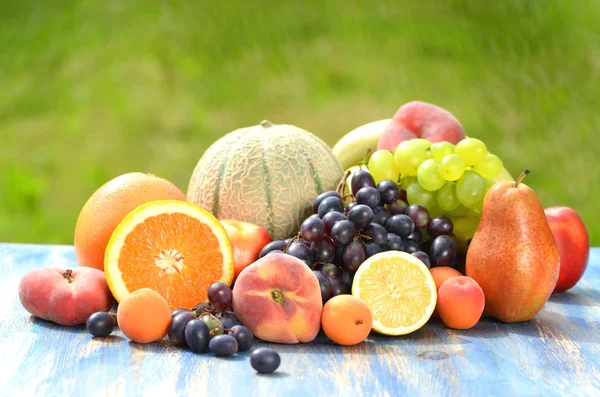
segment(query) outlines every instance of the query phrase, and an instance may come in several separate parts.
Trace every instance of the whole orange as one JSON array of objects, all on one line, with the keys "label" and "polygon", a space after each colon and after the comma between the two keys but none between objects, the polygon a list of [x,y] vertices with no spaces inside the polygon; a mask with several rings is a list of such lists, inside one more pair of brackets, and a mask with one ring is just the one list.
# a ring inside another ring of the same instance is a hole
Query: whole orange
[{"label": "whole orange", "polygon": [[109,181],[96,190],[83,207],[80,213],[75,227],[74,244],[77,260],[80,266],[86,266],[104,270],[104,257],[107,244],[114,230],[127,214],[139,206],[148,202],[168,199],[186,201],[185,194],[176,186],[172,182],[154,175],[137,172],[132,172],[117,177]]},{"label": "whole orange", "polygon": [[324,333],[333,341],[341,345],[354,345],[363,341],[370,333],[372,326],[372,314],[368,306],[360,299],[352,295],[346,294],[342,294],[334,297],[327,301],[323,309],[321,322]]}]

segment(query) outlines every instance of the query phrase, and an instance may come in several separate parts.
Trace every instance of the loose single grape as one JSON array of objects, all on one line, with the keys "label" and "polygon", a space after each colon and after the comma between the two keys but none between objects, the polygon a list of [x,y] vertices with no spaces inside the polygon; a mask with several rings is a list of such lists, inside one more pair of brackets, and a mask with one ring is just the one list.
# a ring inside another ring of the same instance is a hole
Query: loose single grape
[{"label": "loose single grape", "polygon": [[404,214],[407,207],[408,207],[408,203],[405,201],[401,199],[400,199],[395,202],[395,203],[385,205],[391,215]]},{"label": "loose single grape", "polygon": [[396,202],[400,197],[400,189],[394,181],[390,180],[383,180],[377,185],[377,189],[380,193],[381,201],[385,204],[391,204]]},{"label": "loose single grape", "polygon": [[323,218],[323,219],[325,226],[325,232],[330,235],[331,230],[335,223],[336,223],[342,220],[346,220],[348,218],[340,212],[335,211],[337,212],[330,212],[326,214]]},{"label": "loose single grape", "polygon": [[208,327],[205,322],[201,320],[196,319],[188,322],[185,327],[184,334],[186,344],[190,349],[192,351],[198,353],[205,351],[208,346],[210,338],[210,331]]},{"label": "loose single grape", "polygon": [[456,242],[450,237],[445,235],[442,235],[435,238],[432,243],[430,249],[430,259],[432,266],[436,267],[445,266],[451,266],[454,260],[457,250]]},{"label": "loose single grape", "polygon": [[440,161],[439,166],[439,171],[440,175],[444,180],[449,181],[454,181],[458,180],[462,176],[465,171],[465,164],[463,159],[459,156],[455,154],[450,155],[445,157]]},{"label": "loose single grape", "polygon": [[168,331],[168,337],[170,341],[174,344],[178,346],[186,346],[185,333],[185,328],[188,322],[197,318],[192,312],[184,312],[180,313],[173,317]]},{"label": "loose single grape", "polygon": [[440,174],[439,166],[437,162],[432,159],[428,159],[423,162],[418,168],[417,175],[417,179],[422,188],[428,191],[436,191],[443,186],[445,181]]},{"label": "loose single grape", "polygon": [[[373,218],[372,223],[374,223],[379,224],[383,226],[387,221],[390,218],[391,214],[389,210],[383,207],[376,207],[373,211]],[[391,205],[395,205],[395,203],[393,204],[389,204]]]},{"label": "loose single grape", "polygon": [[443,141],[441,142],[433,143],[430,148],[431,158],[438,162],[439,162],[445,157],[454,153],[454,146],[451,142]]},{"label": "loose single grape", "polygon": [[374,179],[375,183],[378,183],[384,180],[388,180],[397,181],[399,177],[400,172],[395,162],[394,155],[391,151],[385,150],[377,150],[371,155],[367,165],[370,172]]},{"label": "loose single grape", "polygon": [[340,198],[331,196],[325,198],[320,204],[318,210],[318,214],[321,219],[328,213],[334,211],[340,212],[340,213],[344,211],[344,206],[343,202]]},{"label": "loose single grape", "polygon": [[356,229],[353,223],[348,220],[343,220],[336,223],[331,230],[331,237],[336,243],[341,244],[346,244],[350,242],[356,233]]},{"label": "loose single grape", "polygon": [[388,241],[385,246],[387,249],[385,250],[390,250],[403,251],[404,249],[404,244],[401,238],[398,236],[392,233],[388,233]]},{"label": "loose single grape", "polygon": [[[367,259],[376,254],[377,254],[384,251],[383,250],[380,245],[376,244],[376,243],[375,243],[370,242],[366,243],[364,248],[365,254],[365,259]],[[386,235],[386,244],[387,242],[387,233]]]},{"label": "loose single grape", "polygon": [[313,262],[319,262],[326,263],[330,262],[334,259],[335,253],[335,247],[333,243],[328,239],[322,239],[311,244],[310,250],[312,254]]},{"label": "loose single grape", "polygon": [[442,211],[447,212],[454,211],[461,205],[456,195],[456,182],[447,182],[438,190],[436,199],[437,205]]},{"label": "loose single grape", "polygon": [[212,305],[214,307],[221,310],[226,310],[230,308],[232,303],[232,292],[229,286],[222,282],[217,282],[212,284],[209,288],[207,293],[209,301]]},{"label": "loose single grape", "polygon": [[363,234],[371,238],[366,241],[381,245],[386,244],[387,242],[388,232],[384,226],[377,224],[372,224],[363,231]]},{"label": "loose single grape", "polygon": [[417,177],[415,176],[402,176],[400,184],[401,189],[405,191],[407,190],[410,185],[417,182]]},{"label": "loose single grape", "polygon": [[325,225],[323,220],[318,218],[308,218],[301,223],[300,232],[300,236],[307,241],[311,243],[320,240],[325,234]]},{"label": "loose single grape", "polygon": [[365,260],[365,254],[363,246],[359,241],[353,241],[347,245],[344,251],[343,256],[344,269],[350,272],[354,273]]},{"label": "loose single grape", "polygon": [[478,174],[471,171],[466,171],[459,181],[458,179],[456,190],[456,194],[459,202],[468,208],[472,208],[476,206],[478,202],[484,198],[485,194],[485,180]]},{"label": "loose single grape", "polygon": [[364,170],[359,170],[352,174],[351,179],[351,190],[353,195],[356,196],[357,192],[362,188],[367,187],[375,187],[376,185],[372,175],[368,172]]},{"label": "loose single grape", "polygon": [[208,327],[210,336],[211,338],[217,335],[219,335],[223,334],[224,330],[223,326],[219,319],[215,316],[211,314],[205,314],[200,317],[200,318]]},{"label": "loose single grape", "polygon": [[503,167],[503,162],[498,156],[488,153],[484,161],[474,166],[472,170],[480,175],[484,178],[492,178],[498,175],[502,171]]},{"label": "loose single grape", "polygon": [[263,257],[267,254],[272,251],[277,250],[283,251],[283,250],[287,245],[285,241],[281,240],[277,240],[269,243],[265,245],[262,249],[259,254],[259,258]]},{"label": "loose single grape", "polygon": [[178,314],[184,312],[190,312],[192,311],[186,308],[179,308],[177,309],[176,309],[171,312],[171,316],[173,317]]},{"label": "loose single grape", "polygon": [[254,337],[250,330],[246,327],[242,325],[236,325],[229,330],[229,335],[235,338],[238,344],[238,352],[242,352],[250,350],[254,342]]},{"label": "loose single grape", "polygon": [[313,214],[318,214],[318,209],[320,204],[325,198],[330,197],[334,197],[341,198],[340,194],[338,192],[334,191],[325,191],[317,196],[313,201],[312,206],[312,210]]},{"label": "loose single grape", "polygon": [[86,328],[88,332],[92,335],[96,337],[104,337],[109,335],[113,332],[116,325],[116,321],[114,315],[107,312],[94,312],[86,321]]},{"label": "loose single grape", "polygon": [[306,245],[302,243],[298,242],[293,242],[289,247],[286,252],[287,254],[295,257],[303,261],[309,266],[311,266],[313,262],[312,254],[310,248]]},{"label": "loose single grape", "polygon": [[376,188],[368,187],[364,187],[359,190],[355,196],[357,204],[363,204],[368,206],[372,209],[380,205],[381,199],[380,193]]},{"label": "loose single grape", "polygon": [[[340,277],[342,272],[340,268],[337,266],[333,264],[327,264],[321,267],[320,271],[328,278],[336,278]],[[344,247],[345,249],[345,246],[341,246]]]},{"label": "loose single grape", "polygon": [[372,222],[374,214],[372,209],[368,206],[363,204],[358,204],[350,210],[347,214],[347,219],[355,225],[356,229],[364,229]]},{"label": "loose single grape", "polygon": [[[332,288],[332,296],[334,297],[339,295],[350,294],[351,292],[351,286],[347,285],[346,283],[342,282],[340,278],[335,277],[331,277],[329,278]],[[341,278],[341,273],[340,276]]]},{"label": "loose single grape", "polygon": [[401,142],[397,147],[395,151],[394,158],[399,171],[402,175],[415,176],[417,175],[417,169],[422,162],[428,159],[429,155],[428,150],[432,143],[427,140],[418,138]]},{"label": "loose single grape", "polygon": [[427,227],[427,231],[429,235],[433,238],[435,238],[441,235],[451,235],[453,232],[453,223],[449,218],[442,216],[439,217],[436,217],[431,219]]},{"label": "loose single grape", "polygon": [[414,183],[407,189],[407,194],[408,204],[418,204],[428,208],[432,207],[436,201],[436,196],[435,192],[428,191],[423,188],[419,183]]},{"label": "loose single grape", "polygon": [[270,348],[264,347],[255,349],[251,354],[250,359],[251,366],[258,372],[261,373],[271,373],[277,370],[281,362],[279,354],[274,350]]},{"label": "loose single grape", "polygon": [[322,299],[324,305],[332,296],[332,291],[331,284],[328,277],[321,271],[313,270],[313,273],[317,278],[319,282]]},{"label": "loose single grape", "polygon": [[403,246],[404,246],[403,250],[408,253],[413,253],[421,250],[420,244],[417,242],[411,239],[402,239]]},{"label": "loose single grape", "polygon": [[212,338],[209,343],[209,348],[216,356],[221,357],[229,357],[235,354],[238,350],[238,342],[233,336],[226,334],[222,335],[219,335]]},{"label": "loose single grape", "polygon": [[414,232],[415,228],[415,224],[413,220],[409,216],[402,214],[391,216],[385,227],[388,232],[393,233],[397,235],[402,238],[406,238]]},{"label": "loose single grape", "polygon": [[418,243],[420,243],[422,239],[422,236],[421,229],[416,229],[413,233],[408,236],[407,239],[410,239],[415,241]]},{"label": "loose single grape", "polygon": [[421,229],[427,226],[428,222],[429,224],[430,216],[428,210],[423,206],[416,204],[414,204],[409,206],[406,210],[405,214],[411,218],[415,224],[415,229]]},{"label": "loose single grape", "polygon": [[416,252],[412,252],[411,254],[423,262],[427,267],[429,270],[431,267],[431,265],[429,257],[425,252],[421,251],[414,251]]},{"label": "loose single grape", "polygon": [[238,325],[242,324],[232,311],[227,311],[218,316],[218,317],[222,324],[224,328],[224,330],[227,330],[232,328],[237,325]]},{"label": "loose single grape", "polygon": [[486,159],[488,151],[486,146],[481,140],[474,138],[467,138],[458,142],[455,147],[455,153],[461,157],[464,161],[466,165],[470,166],[474,166],[482,162]]}]

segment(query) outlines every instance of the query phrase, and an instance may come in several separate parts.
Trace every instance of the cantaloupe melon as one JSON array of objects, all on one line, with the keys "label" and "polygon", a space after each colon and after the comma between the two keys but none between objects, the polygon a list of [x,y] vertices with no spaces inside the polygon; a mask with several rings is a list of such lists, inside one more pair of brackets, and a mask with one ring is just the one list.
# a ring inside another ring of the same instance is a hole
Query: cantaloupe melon
[{"label": "cantaloupe melon", "polygon": [[266,228],[274,239],[284,239],[298,233],[301,222],[311,214],[311,203],[318,194],[327,190],[334,190],[343,176],[343,169],[327,144],[321,139],[307,131],[292,125],[279,125],[264,121],[259,125],[235,130],[216,141],[205,152],[194,169],[187,192],[187,200],[206,209],[220,219],[232,219],[254,223]]}]

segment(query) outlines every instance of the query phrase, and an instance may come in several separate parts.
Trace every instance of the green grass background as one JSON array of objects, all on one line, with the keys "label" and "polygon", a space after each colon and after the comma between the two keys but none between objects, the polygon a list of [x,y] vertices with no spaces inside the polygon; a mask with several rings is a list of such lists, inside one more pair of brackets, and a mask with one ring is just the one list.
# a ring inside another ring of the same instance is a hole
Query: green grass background
[{"label": "green grass background", "polygon": [[533,171],[526,182],[536,190],[544,206],[566,205],[578,210],[589,229],[592,245],[600,245],[598,199],[600,195],[599,143],[600,1],[531,0],[307,1],[121,1],[24,1],[0,1],[0,242],[71,243],[78,212],[92,192],[112,177],[131,171],[150,172],[171,180],[185,192],[193,168],[207,146],[227,132],[268,119],[276,123],[290,123],[309,130],[333,145],[343,134],[364,123],[392,116],[401,103],[420,99],[445,107],[457,116],[470,136],[480,137],[504,162],[507,169],[515,176],[527,166]]}]

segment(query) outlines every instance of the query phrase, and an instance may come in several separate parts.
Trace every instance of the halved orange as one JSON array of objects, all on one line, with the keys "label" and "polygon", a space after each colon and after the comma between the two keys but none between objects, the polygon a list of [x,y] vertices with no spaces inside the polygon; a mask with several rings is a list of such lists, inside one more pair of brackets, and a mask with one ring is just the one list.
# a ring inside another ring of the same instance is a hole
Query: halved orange
[{"label": "halved orange", "polygon": [[354,277],[352,288],[352,294],[365,302],[371,311],[373,319],[372,328],[376,332],[387,335],[404,335],[415,331],[423,326],[430,318],[435,308],[437,299],[437,289],[433,278],[429,270],[424,263],[414,256],[405,252],[397,251],[388,251],[374,255],[361,264]]},{"label": "halved orange", "polygon": [[118,302],[130,293],[142,288],[151,288],[164,297],[172,310],[178,308],[191,308],[196,304],[207,300],[207,292],[210,284],[221,281],[231,286],[234,273],[234,263],[232,247],[226,231],[217,218],[204,209],[191,203],[175,200],[160,200],[144,204],[131,211],[121,222],[114,231],[109,241],[105,254],[104,268],[108,286]]}]

